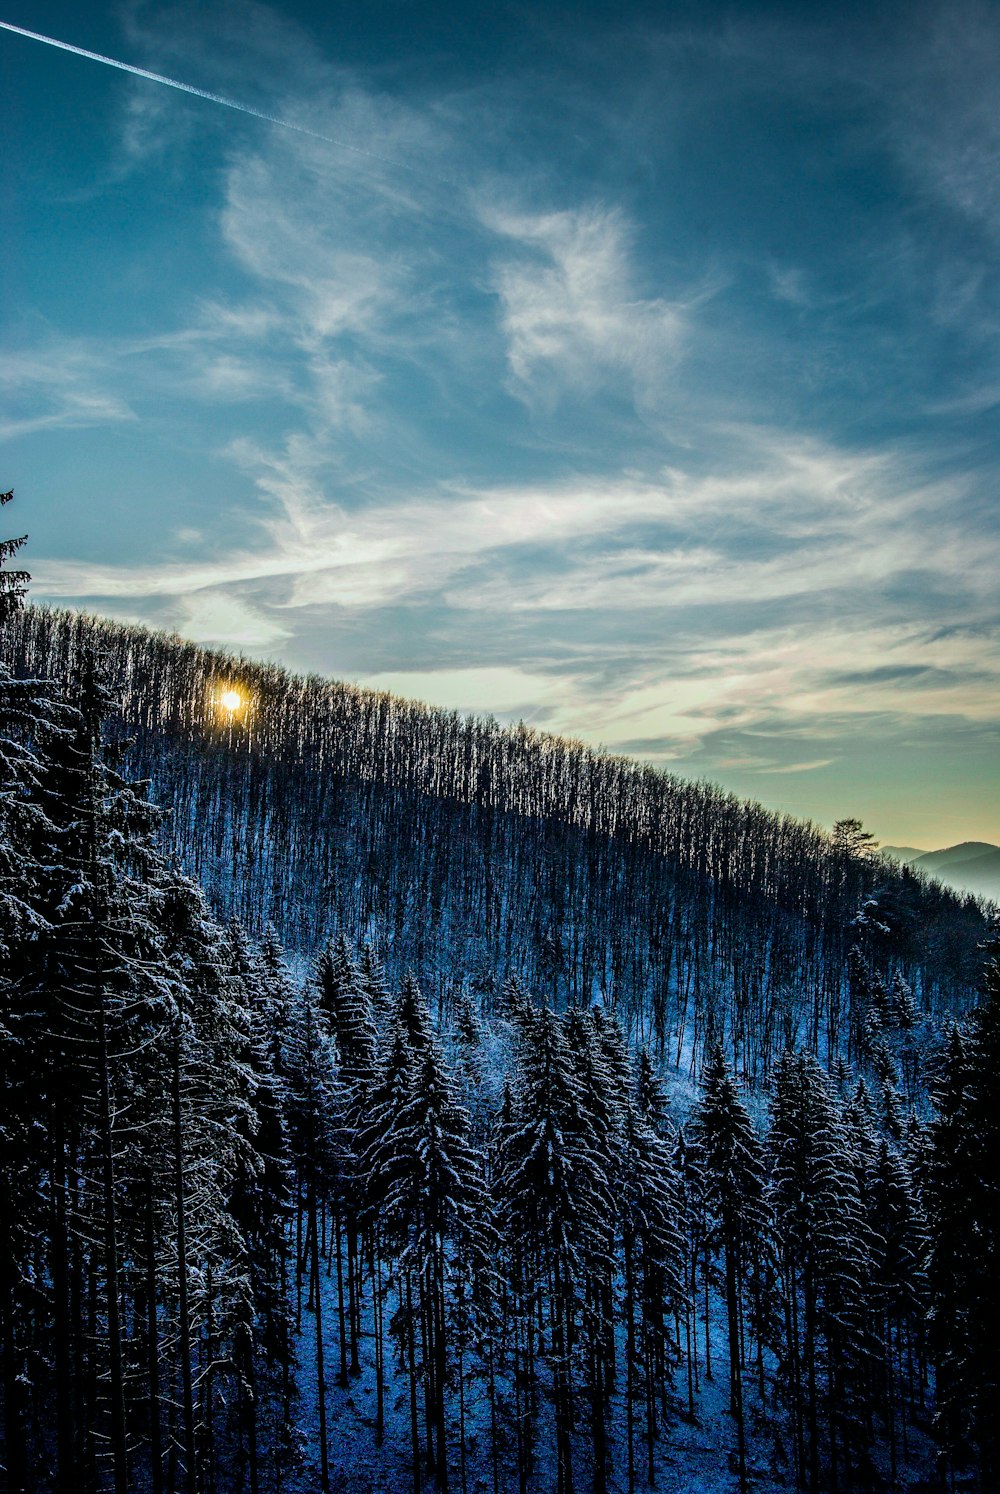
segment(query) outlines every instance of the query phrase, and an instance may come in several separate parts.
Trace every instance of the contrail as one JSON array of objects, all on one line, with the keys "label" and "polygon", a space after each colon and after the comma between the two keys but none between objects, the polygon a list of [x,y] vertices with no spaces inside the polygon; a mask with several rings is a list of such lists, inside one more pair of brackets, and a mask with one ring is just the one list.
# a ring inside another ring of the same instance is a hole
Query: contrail
[{"label": "contrail", "polygon": [[109,66],[159,84],[196,96],[267,122],[299,133],[384,164],[408,169],[402,163],[337,138],[324,135],[301,125],[195,86],[7,22],[0,21],[0,28],[22,36]]}]

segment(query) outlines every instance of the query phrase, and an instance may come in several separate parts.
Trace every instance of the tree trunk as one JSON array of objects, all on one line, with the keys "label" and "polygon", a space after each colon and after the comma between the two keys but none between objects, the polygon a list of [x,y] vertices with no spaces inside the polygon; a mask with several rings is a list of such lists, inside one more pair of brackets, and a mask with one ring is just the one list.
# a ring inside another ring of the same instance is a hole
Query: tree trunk
[{"label": "tree trunk", "polygon": [[147,1377],[148,1381],[150,1432],[150,1461],[152,1485],[152,1494],[163,1494],[162,1441],[160,1406],[159,1352],[157,1310],[155,1207],[152,1175],[147,1180],[146,1236]]},{"label": "tree trunk", "polygon": [[329,1465],[326,1410],[326,1392],[324,1363],[323,1325],[318,1220],[317,1215],[315,1182],[309,1182],[309,1227],[311,1231],[311,1261],[312,1291],[314,1298],[317,1387],[321,1474],[321,1488],[324,1494],[330,1494]]},{"label": "tree trunk", "polygon": [[723,1224],[726,1238],[724,1242],[727,1315],[730,1369],[730,1411],[736,1424],[738,1471],[741,1494],[747,1494],[748,1484],[740,1336],[740,1322],[737,1271],[737,1248],[732,1221]]},{"label": "tree trunk", "polygon": [[177,1239],[179,1348],[182,1385],[182,1429],[188,1494],[196,1494],[198,1487],[198,1473],[196,1457],[191,1334],[188,1289],[183,1134],[182,1120],[180,1038],[178,1033],[174,1044],[172,1086],[174,1145],[174,1184],[177,1221]]},{"label": "tree trunk", "polygon": [[108,1037],[104,994],[99,975],[97,1017],[98,1022],[100,1105],[99,1115],[103,1204],[103,1238],[105,1258],[106,1300],[109,1354],[111,1445],[115,1494],[129,1494],[122,1338],[114,1163]]},{"label": "tree trunk", "polygon": [[0,1227],[0,1289],[3,1326],[4,1395],[4,1423],[8,1485],[11,1494],[28,1494],[22,1383],[18,1370],[17,1313],[16,1283],[18,1274],[14,1255],[10,1213],[1,1209],[2,1223]]}]

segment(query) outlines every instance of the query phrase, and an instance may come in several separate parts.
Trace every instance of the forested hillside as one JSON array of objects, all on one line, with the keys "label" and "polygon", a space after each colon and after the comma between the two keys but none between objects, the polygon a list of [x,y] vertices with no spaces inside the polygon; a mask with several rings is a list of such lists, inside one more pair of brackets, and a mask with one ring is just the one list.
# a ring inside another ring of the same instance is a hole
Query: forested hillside
[{"label": "forested hillside", "polygon": [[[67,614],[28,609],[8,629],[7,659],[14,673],[65,680],[88,649],[98,650],[117,699],[130,773],[152,781],[154,797],[171,811],[163,834],[220,912],[259,934],[272,923],[289,948],[309,954],[342,928],[373,945],[395,979],[411,968],[437,1004],[457,981],[488,996],[511,974],[559,1008],[598,999],[612,1002],[626,1031],[679,1064],[713,1036],[723,1040],[742,1072],[756,1084],[788,1042],[800,1040],[829,1059],[854,1056],[865,1015],[864,962],[898,973],[911,986],[919,1010],[938,1017],[966,1009],[975,982],[983,913],[975,902],[865,855],[850,826],[836,840],[817,827],[725,793],[522,727],[515,729],[200,649],[162,634]],[[220,692],[236,687],[249,705],[237,715],[219,709]],[[855,945],[865,958],[848,964]]]},{"label": "forested hillside", "polygon": [[[996,1159],[1000,1110],[1000,948],[977,906],[877,863],[855,821],[823,832],[583,748],[221,658],[156,635],[20,609],[25,576],[2,568],[19,545],[0,545],[0,1050],[0,1339],[4,1478],[14,1494],[334,1494],[334,1490],[544,1494],[707,1491],[995,1490],[1000,1475]],[[253,704],[246,721],[218,721],[219,690],[237,683]]]}]

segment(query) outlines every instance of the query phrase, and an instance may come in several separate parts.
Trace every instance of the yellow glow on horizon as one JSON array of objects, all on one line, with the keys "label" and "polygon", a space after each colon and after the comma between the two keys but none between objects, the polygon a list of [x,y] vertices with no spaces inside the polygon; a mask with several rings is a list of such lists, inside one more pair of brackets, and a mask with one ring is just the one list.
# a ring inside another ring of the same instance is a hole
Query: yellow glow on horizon
[{"label": "yellow glow on horizon", "polygon": [[219,696],[219,705],[232,715],[241,709],[244,705],[244,701],[242,695],[237,690],[229,689],[222,692]]}]

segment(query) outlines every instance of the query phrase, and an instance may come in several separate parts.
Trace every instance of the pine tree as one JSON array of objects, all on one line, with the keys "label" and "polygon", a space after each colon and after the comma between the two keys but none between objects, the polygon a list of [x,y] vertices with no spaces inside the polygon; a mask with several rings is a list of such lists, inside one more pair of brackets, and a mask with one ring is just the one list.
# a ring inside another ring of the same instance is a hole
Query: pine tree
[{"label": "pine tree", "polygon": [[394,1005],[392,1019],[394,1027],[403,1033],[410,1051],[415,1056],[427,1052],[433,1044],[433,1033],[430,1015],[413,972],[408,972],[404,978],[398,997]]},{"label": "pine tree", "polygon": [[997,1186],[997,1159],[1000,1154],[1000,930],[994,930],[986,951],[983,996],[963,1030],[953,1029],[935,1097],[937,1113],[931,1128],[931,1153],[927,1195],[932,1244],[929,1269],[932,1312],[931,1340],[938,1373],[939,1433],[945,1456],[952,1466],[974,1459],[982,1494],[995,1487],[1000,1476],[1000,1368],[996,1351],[1000,1338],[1000,1292],[996,1289],[1000,1264],[1000,1191]]},{"label": "pine tree", "polygon": [[376,1031],[371,1009],[371,1000],[361,972],[355,962],[346,937],[342,933],[318,961],[316,981],[319,1004],[328,1022],[340,1055],[342,1079],[361,1100],[374,1075],[375,1065]]},{"label": "pine tree", "polygon": [[695,1117],[694,1130],[703,1152],[707,1206],[715,1224],[709,1243],[723,1251],[730,1366],[730,1409],[736,1428],[738,1471],[741,1491],[748,1489],[748,1474],[742,1364],[742,1299],[747,1288],[750,1260],[765,1250],[767,1219],[764,1197],[763,1152],[719,1042],[711,1048],[702,1078],[702,1093]]},{"label": "pine tree", "polygon": [[[249,993],[231,965],[223,933],[209,916],[201,890],[175,870],[161,877],[155,888],[158,921],[175,979],[179,1015],[161,1056],[170,1075],[172,1125],[168,1151],[172,1152],[174,1183],[168,1209],[177,1233],[176,1255],[171,1263],[186,1300],[178,1312],[181,1354],[188,1353],[192,1364],[190,1391],[199,1478],[209,1490],[217,1478],[217,1428],[240,1382],[230,1368],[252,1349],[252,1329],[255,1316],[254,1277],[248,1243],[234,1207],[263,1166],[256,1143],[255,1075]],[[188,1375],[182,1366],[182,1391],[186,1422],[188,1414]],[[144,1124],[155,1128],[159,1106],[154,1100]],[[155,1073],[149,1087],[157,1092]]]},{"label": "pine tree", "polygon": [[[904,1162],[884,1138],[879,1144],[870,1171],[867,1193],[867,1213],[871,1242],[871,1301],[874,1314],[871,1353],[882,1360],[882,1401],[889,1442],[891,1479],[897,1479],[897,1445],[901,1431],[904,1451],[907,1447],[907,1408],[904,1402],[904,1349],[922,1365],[924,1358],[923,1326],[926,1312],[926,1283],[927,1225],[912,1179]],[[913,1393],[911,1368],[909,1391]]]},{"label": "pine tree", "polygon": [[651,1487],[655,1479],[655,1445],[659,1426],[658,1406],[663,1397],[673,1360],[680,1353],[672,1332],[672,1323],[686,1305],[685,1242],[680,1228],[681,1202],[669,1143],[629,1103],[623,1117],[619,1184],[616,1194],[620,1227],[624,1284],[626,1437],[627,1477],[630,1494],[636,1485],[636,1406],[641,1375],[645,1428],[647,1481]]},{"label": "pine tree", "polygon": [[348,1095],[341,1081],[335,1042],[308,986],[296,1004],[288,1046],[288,1095],[287,1110],[290,1147],[295,1166],[300,1210],[304,1212],[305,1237],[297,1258],[299,1278],[308,1273],[308,1307],[314,1313],[316,1391],[320,1460],[320,1487],[327,1494],[331,1489],[328,1439],[322,1280],[320,1262],[325,1250],[321,1238],[323,1200],[340,1192],[350,1167],[350,1134],[347,1123]]},{"label": "pine tree", "polygon": [[[376,1391],[376,1442],[381,1444],[385,1422],[385,1353],[384,1310],[389,1283],[383,1280],[383,1266],[397,1247],[387,1232],[385,1211],[393,1176],[395,1141],[400,1116],[406,1103],[417,1069],[417,1062],[405,1021],[391,1020],[385,1049],[356,1138],[357,1175],[363,1182],[360,1217],[373,1263]],[[413,1469],[415,1486],[419,1483],[421,1467],[415,1425],[413,1432]],[[342,1325],[341,1383],[346,1385],[348,1372]],[[409,1325],[397,1314],[397,1322],[404,1335],[408,1335]],[[341,1320],[343,1326],[343,1295],[341,1290]]]},{"label": "pine tree", "polygon": [[[28,1442],[25,1355],[29,1330],[31,1259],[48,1226],[40,1207],[48,1159],[36,1143],[45,1133],[44,1107],[39,1104],[39,1053],[27,947],[48,930],[41,894],[42,869],[52,858],[52,831],[38,793],[51,743],[67,719],[45,682],[17,679],[0,660],[0,1164],[6,1190],[0,1225],[0,1316],[7,1475],[10,1488],[19,1493],[28,1487]],[[0,636],[4,636],[20,607],[29,577],[26,572],[6,568],[25,540],[0,540]],[[57,1431],[59,1474],[65,1489],[70,1457],[68,1411],[65,1389],[60,1396]],[[58,1344],[59,1363],[69,1382],[62,1337]],[[61,1200],[54,1211],[58,1229],[64,1225]],[[12,492],[0,493],[0,508],[12,500]]]},{"label": "pine tree", "polygon": [[246,1120],[246,1139],[253,1142],[253,1165],[241,1167],[234,1181],[231,1207],[246,1246],[252,1287],[252,1318],[240,1327],[236,1350],[241,1419],[240,1464],[245,1456],[248,1494],[259,1494],[264,1469],[271,1464],[274,1485],[278,1485],[292,1452],[293,1324],[289,1292],[288,1229],[293,1213],[293,1166],[287,1128],[288,1085],[273,1067],[272,1011],[259,958],[240,926],[232,922],[226,930],[223,957],[229,980],[241,991],[248,1022],[239,1053],[249,1076],[250,1117]]},{"label": "pine tree", "polygon": [[67,1166],[76,1176],[80,1216],[73,1226],[86,1235],[103,1305],[97,1339],[103,1351],[93,1367],[99,1378],[106,1420],[102,1430],[92,1426],[91,1437],[106,1437],[117,1494],[124,1494],[129,1482],[126,1414],[127,1322],[123,1313],[122,1215],[127,1185],[123,1153],[133,1167],[138,1135],[131,1125],[135,1084],[147,1045],[158,1043],[177,1018],[177,993],[151,891],[162,864],[153,839],[159,817],[139,788],[120,775],[102,735],[112,702],[92,653],[82,650],[70,688],[74,717],[52,748],[39,791],[58,851],[42,879],[43,906],[48,927],[39,941],[37,975],[48,1058],[48,1076],[42,1080],[52,1124],[69,1149]]},{"label": "pine tree", "polygon": [[535,1045],[522,1051],[522,1071],[513,1120],[503,1148],[498,1183],[500,1222],[505,1238],[516,1315],[520,1318],[523,1335],[515,1350],[515,1375],[523,1429],[521,1477],[531,1470],[534,1411],[538,1398],[535,1321],[547,1300],[551,1342],[548,1357],[551,1370],[557,1458],[557,1494],[568,1494],[573,1487],[572,1434],[574,1421],[571,1351],[587,1257],[603,1248],[604,1223],[611,1215],[611,1203],[599,1150],[559,1019],[546,1007],[531,1020]]},{"label": "pine tree", "polygon": [[868,1442],[864,1429],[869,1413],[868,1304],[872,1244],[864,1216],[860,1189],[838,1106],[826,1075],[810,1054],[786,1052],[777,1072],[768,1145],[772,1159],[771,1197],[783,1279],[786,1359],[780,1376],[793,1413],[796,1464],[801,1481],[814,1491],[821,1487],[822,1417],[825,1410],[830,1484],[870,1478]]},{"label": "pine tree", "polygon": [[662,1131],[669,1120],[669,1108],[663,1083],[655,1068],[647,1046],[643,1045],[639,1053],[637,1102],[640,1114],[654,1130]]},{"label": "pine tree", "polygon": [[342,1191],[336,1202],[335,1221],[338,1281],[343,1279],[345,1264],[342,1260],[342,1233],[346,1235],[346,1271],[350,1320],[350,1370],[355,1374],[360,1373],[360,1343],[362,1328],[362,1256],[360,1231],[367,1179],[361,1164],[358,1138],[369,1110],[371,1094],[376,1075],[376,1029],[369,992],[362,976],[343,933],[318,961],[316,984],[319,1004],[327,1019],[338,1050],[341,1080],[347,1093],[346,1125],[354,1137],[353,1166],[344,1174]]},{"label": "pine tree", "polygon": [[382,963],[372,943],[365,943],[361,953],[360,966],[360,974],[374,1020],[379,1031],[383,1030],[391,1020],[392,1000]]},{"label": "pine tree", "polygon": [[453,1274],[469,1289],[473,1278],[487,1274],[489,1224],[481,1158],[469,1142],[469,1117],[459,1103],[436,1042],[421,1053],[406,1096],[373,1162],[383,1188],[382,1225],[397,1256],[409,1299],[416,1304],[417,1317],[409,1332],[419,1330],[423,1371],[427,1465],[439,1488],[447,1491],[449,1480],[447,1400],[450,1367],[446,1311],[449,1281]]},{"label": "pine tree", "polygon": [[[693,1419],[695,1412],[695,1396],[699,1388],[697,1346],[698,1265],[704,1254],[707,1235],[706,1204],[706,1187],[704,1155],[696,1138],[680,1126],[673,1137],[672,1152],[673,1173],[677,1181],[679,1208],[678,1216],[684,1247],[684,1335],[683,1356],[686,1363],[688,1415]],[[710,1377],[711,1370],[708,1355],[708,1322],[706,1314],[706,1375]]]},{"label": "pine tree", "polygon": [[[635,1082],[624,1043],[614,1018],[595,1006],[588,1012],[571,1008],[562,1024],[579,1088],[582,1111],[575,1135],[590,1154],[591,1164],[599,1170],[600,1186],[609,1198],[617,1197],[620,1186],[622,1120]],[[608,1423],[617,1367],[614,1294],[615,1216],[597,1218],[584,1255],[584,1300],[583,1327],[586,1346],[585,1386],[589,1396],[594,1490],[600,1494],[606,1489],[610,1466]]]}]

